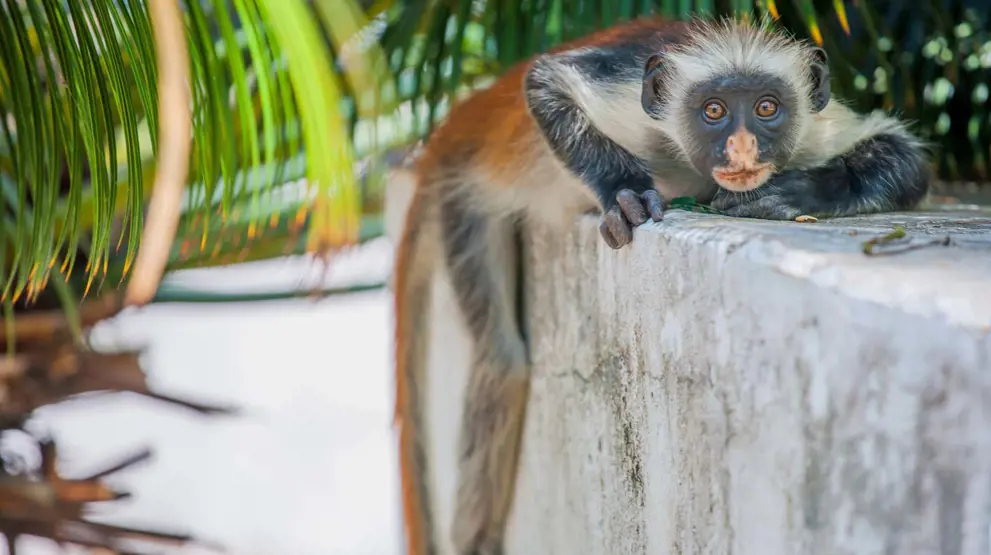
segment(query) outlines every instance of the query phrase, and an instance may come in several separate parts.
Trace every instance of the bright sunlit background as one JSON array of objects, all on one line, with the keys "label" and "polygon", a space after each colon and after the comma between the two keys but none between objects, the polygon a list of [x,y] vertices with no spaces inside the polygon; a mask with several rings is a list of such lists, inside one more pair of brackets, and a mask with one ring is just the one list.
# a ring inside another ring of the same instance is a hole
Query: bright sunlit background
[{"label": "bright sunlit background", "polygon": [[[153,459],[108,480],[135,495],[118,509],[99,514],[118,523],[192,533],[198,538],[223,544],[229,553],[240,555],[388,555],[399,553],[401,530],[392,426],[391,325],[392,313],[388,289],[323,298],[228,304],[164,304],[128,311],[94,330],[94,343],[108,349],[145,346],[150,383],[164,392],[219,404],[235,403],[244,409],[238,417],[203,417],[179,408],[124,393],[68,402],[39,411],[38,419],[58,441],[66,476],[83,475],[144,446],[153,447]],[[321,266],[299,258],[180,273],[172,278],[188,288],[237,291],[303,289],[321,276]],[[383,238],[335,261],[327,284],[384,280],[391,263],[391,245]],[[18,543],[29,554],[57,553],[53,543],[26,537]],[[190,547],[174,553],[203,554],[215,552]]]}]

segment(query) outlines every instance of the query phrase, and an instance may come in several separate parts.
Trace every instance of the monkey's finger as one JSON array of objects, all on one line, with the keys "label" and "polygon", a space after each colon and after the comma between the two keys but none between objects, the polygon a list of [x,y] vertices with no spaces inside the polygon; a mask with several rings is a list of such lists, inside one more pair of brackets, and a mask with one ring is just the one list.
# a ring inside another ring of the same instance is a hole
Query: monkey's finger
[{"label": "monkey's finger", "polygon": [[645,223],[648,217],[644,207],[643,202],[638,194],[629,189],[623,189],[618,192],[616,197],[618,204],[627,218],[635,227]]},{"label": "monkey's finger", "polygon": [[602,218],[600,225],[600,232],[608,245],[614,249],[618,249],[632,241],[632,230],[625,218],[620,207],[617,205],[611,208]]},{"label": "monkey's finger", "polygon": [[642,196],[652,220],[656,222],[663,220],[663,213],[666,207],[664,199],[656,189],[650,189],[645,191]]},{"label": "monkey's finger", "polygon": [[724,213],[745,203],[745,195],[730,192],[720,188],[709,204],[713,208]]},{"label": "monkey's finger", "polygon": [[600,233],[608,246],[614,249],[619,248],[615,241],[612,237],[608,229],[607,223],[604,216],[600,223]]},{"label": "monkey's finger", "polygon": [[608,223],[610,231],[617,242],[619,247],[621,247],[631,242],[633,238],[633,228],[623,213],[620,207],[617,206],[609,211]]},{"label": "monkey's finger", "polygon": [[621,246],[611,232],[607,218],[604,215],[600,223],[600,233],[608,246],[613,249],[619,249]]},{"label": "monkey's finger", "polygon": [[722,214],[733,217],[774,220],[791,220],[806,212],[778,194],[772,194],[760,198],[732,205],[726,208],[717,208]]}]

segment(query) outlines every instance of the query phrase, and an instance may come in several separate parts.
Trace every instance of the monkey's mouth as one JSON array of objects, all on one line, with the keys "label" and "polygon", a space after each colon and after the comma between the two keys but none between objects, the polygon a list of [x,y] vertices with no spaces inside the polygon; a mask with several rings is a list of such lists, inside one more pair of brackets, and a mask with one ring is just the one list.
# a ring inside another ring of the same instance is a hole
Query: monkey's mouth
[{"label": "monkey's mouth", "polygon": [[752,190],[764,184],[774,171],[774,166],[770,163],[762,163],[746,168],[716,168],[712,170],[712,176],[719,185],[729,190],[737,192],[744,192]]}]

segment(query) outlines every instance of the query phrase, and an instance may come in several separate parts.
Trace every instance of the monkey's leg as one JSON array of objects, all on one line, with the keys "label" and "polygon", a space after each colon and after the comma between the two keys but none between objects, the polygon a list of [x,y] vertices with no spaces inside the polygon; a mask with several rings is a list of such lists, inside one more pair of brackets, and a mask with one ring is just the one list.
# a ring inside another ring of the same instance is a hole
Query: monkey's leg
[{"label": "monkey's leg", "polygon": [[601,88],[604,95],[608,85],[628,80],[641,69],[632,55],[613,55],[607,69],[603,68],[604,49],[594,49],[584,52],[545,56],[536,60],[525,78],[525,91],[529,111],[558,159],[596,194],[603,213],[599,230],[609,246],[617,249],[632,241],[632,229],[647,221],[648,215],[655,221],[662,220],[665,204],[660,194],[654,189],[651,173],[643,161],[617,143],[596,127],[574,95],[584,88]]},{"label": "monkey's leg", "polygon": [[514,269],[517,258],[512,240],[513,222],[506,218],[498,218],[473,206],[470,201],[478,197],[462,190],[448,196],[442,206],[443,235],[451,279],[465,321],[474,341],[473,361],[464,398],[458,452],[459,463],[453,534],[453,540],[459,555],[499,555],[502,550],[502,539],[513,495],[522,428],[529,391],[530,372],[525,344],[518,327]]},{"label": "monkey's leg", "polygon": [[714,208],[732,216],[768,219],[792,219],[801,215],[832,217],[910,209],[917,205],[927,192],[931,179],[931,170],[922,148],[912,139],[893,134],[885,134],[872,137],[855,145],[852,150],[831,160],[822,166],[803,170],[788,170],[774,176],[765,185],[746,193],[734,193],[721,189],[711,203]]}]

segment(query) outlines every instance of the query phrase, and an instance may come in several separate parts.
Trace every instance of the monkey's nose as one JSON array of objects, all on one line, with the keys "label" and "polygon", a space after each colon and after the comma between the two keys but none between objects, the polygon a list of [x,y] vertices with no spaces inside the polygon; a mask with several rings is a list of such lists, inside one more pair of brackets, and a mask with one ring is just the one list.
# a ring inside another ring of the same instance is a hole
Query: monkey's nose
[{"label": "monkey's nose", "polygon": [[756,152],[758,147],[758,142],[755,135],[748,133],[746,134],[735,134],[729,137],[727,141],[727,150],[734,152],[740,155]]},{"label": "monkey's nose", "polygon": [[746,168],[757,163],[759,157],[758,138],[753,134],[744,130],[739,130],[727,138],[725,151],[729,164],[734,167],[741,168]]}]

